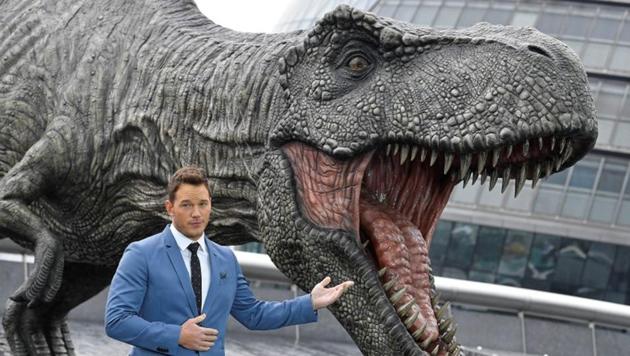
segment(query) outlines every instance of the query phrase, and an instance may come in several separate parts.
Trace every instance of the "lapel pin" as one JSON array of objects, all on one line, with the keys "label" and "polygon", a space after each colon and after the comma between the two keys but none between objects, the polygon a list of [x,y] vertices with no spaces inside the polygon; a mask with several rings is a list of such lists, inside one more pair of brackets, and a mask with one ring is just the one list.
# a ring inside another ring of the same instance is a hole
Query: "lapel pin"
[{"label": "lapel pin", "polygon": [[222,271],[221,273],[220,271],[220,277],[221,279],[225,279],[227,275],[227,273]]}]

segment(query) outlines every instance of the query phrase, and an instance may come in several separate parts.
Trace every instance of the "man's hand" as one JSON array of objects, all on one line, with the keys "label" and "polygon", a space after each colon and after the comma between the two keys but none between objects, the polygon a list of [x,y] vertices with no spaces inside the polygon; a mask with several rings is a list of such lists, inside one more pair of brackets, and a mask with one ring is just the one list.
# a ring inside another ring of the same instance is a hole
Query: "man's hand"
[{"label": "man's hand", "polygon": [[194,318],[186,320],[182,326],[178,343],[185,348],[196,351],[208,351],[214,344],[218,336],[218,330],[210,328],[201,327],[197,324],[204,320],[206,316],[204,313]]},{"label": "man's hand", "polygon": [[354,281],[347,281],[340,284],[334,287],[328,288],[324,287],[331,282],[331,278],[327,276],[312,289],[311,294],[311,299],[313,307],[316,310],[324,308],[333,303],[340,298],[343,293],[352,286],[354,285]]}]

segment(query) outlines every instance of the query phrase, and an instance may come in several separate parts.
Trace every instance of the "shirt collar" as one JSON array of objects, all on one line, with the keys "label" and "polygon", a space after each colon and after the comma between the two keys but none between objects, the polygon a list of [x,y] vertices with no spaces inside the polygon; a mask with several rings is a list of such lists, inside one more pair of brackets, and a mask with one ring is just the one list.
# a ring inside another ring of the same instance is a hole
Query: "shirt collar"
[{"label": "shirt collar", "polygon": [[[173,235],[180,250],[187,250],[188,246],[194,241],[184,235],[175,228],[174,224],[170,224],[170,230]],[[207,253],[207,247],[205,241],[205,232],[200,239],[195,241],[201,243],[199,248],[202,252]]]}]

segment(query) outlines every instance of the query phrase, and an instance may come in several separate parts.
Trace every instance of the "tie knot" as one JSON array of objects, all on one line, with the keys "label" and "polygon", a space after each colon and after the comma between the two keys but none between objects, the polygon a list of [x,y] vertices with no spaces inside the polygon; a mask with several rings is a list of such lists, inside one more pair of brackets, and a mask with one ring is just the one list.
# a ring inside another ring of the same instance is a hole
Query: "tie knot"
[{"label": "tie knot", "polygon": [[191,254],[196,254],[200,246],[198,242],[194,242],[194,243],[189,244],[187,248],[193,253]]}]

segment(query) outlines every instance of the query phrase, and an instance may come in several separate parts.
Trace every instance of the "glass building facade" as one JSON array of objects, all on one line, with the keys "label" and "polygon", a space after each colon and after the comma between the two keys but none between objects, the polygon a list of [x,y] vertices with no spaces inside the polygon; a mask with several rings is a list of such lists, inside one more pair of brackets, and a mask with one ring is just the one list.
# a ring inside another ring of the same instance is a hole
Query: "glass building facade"
[{"label": "glass building facade", "polygon": [[[630,151],[630,1],[491,0],[368,0],[342,1],[296,0],[287,10],[276,30],[284,32],[308,28],[326,12],[342,2],[387,17],[438,28],[464,28],[479,22],[519,26],[531,26],[564,42],[572,48],[584,62],[598,113],[599,135],[595,149],[573,167],[541,181],[534,188],[526,187],[516,199],[508,192],[502,195],[497,188],[488,192],[488,183],[457,186],[443,214],[432,243],[431,256],[434,270],[438,275],[542,290],[621,303],[630,304]],[[245,245],[248,250],[261,250],[255,245]]]}]

